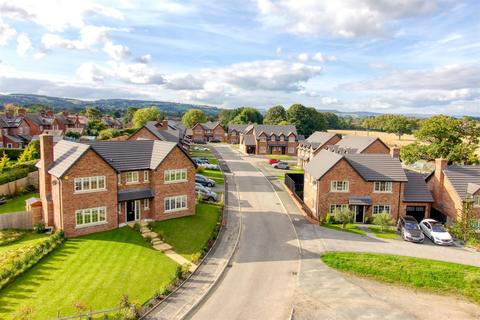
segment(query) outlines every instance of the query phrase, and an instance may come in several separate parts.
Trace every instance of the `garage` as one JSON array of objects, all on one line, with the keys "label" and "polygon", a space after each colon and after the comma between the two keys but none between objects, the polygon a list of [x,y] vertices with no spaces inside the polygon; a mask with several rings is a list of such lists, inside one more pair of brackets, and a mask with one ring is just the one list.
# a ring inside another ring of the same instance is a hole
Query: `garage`
[{"label": "garage", "polygon": [[425,206],[407,206],[406,209],[406,215],[412,216],[419,222],[425,218],[425,214],[426,208]]}]

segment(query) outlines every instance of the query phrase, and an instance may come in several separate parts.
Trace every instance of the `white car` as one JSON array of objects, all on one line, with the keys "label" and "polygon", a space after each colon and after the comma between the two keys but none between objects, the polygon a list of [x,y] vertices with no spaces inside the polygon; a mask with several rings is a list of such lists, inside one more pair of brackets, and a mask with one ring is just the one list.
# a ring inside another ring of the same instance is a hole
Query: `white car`
[{"label": "white car", "polygon": [[441,245],[453,245],[453,239],[451,235],[445,229],[441,223],[433,219],[424,219],[419,224],[421,229],[425,235],[427,237],[436,244]]},{"label": "white car", "polygon": [[194,145],[193,150],[198,151],[209,151],[209,148],[200,146],[195,146]]}]

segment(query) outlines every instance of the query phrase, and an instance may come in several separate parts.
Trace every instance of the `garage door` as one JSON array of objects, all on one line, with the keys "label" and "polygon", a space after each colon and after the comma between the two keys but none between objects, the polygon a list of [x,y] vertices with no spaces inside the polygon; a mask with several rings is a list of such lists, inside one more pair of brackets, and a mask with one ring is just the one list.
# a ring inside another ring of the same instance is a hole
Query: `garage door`
[{"label": "garage door", "polygon": [[412,216],[419,222],[425,218],[425,206],[407,206],[406,209],[406,214]]}]

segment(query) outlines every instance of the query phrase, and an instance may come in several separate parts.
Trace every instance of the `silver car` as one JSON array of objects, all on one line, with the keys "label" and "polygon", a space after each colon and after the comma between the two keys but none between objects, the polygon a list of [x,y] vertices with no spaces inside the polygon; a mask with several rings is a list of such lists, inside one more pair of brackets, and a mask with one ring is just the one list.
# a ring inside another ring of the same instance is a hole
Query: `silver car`
[{"label": "silver car", "polygon": [[283,169],[288,170],[289,168],[289,164],[286,162],[281,162],[283,161],[272,164],[272,167],[278,169]]}]

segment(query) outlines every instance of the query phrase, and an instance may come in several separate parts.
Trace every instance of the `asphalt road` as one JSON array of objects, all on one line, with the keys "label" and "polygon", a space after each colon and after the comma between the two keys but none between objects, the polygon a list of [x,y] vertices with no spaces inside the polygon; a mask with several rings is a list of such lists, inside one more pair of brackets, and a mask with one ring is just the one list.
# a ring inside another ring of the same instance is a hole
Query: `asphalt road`
[{"label": "asphalt road", "polygon": [[237,251],[229,268],[223,278],[199,308],[190,318],[195,319],[288,319],[292,310],[294,293],[298,283],[299,258],[298,241],[292,225],[277,195],[273,190],[271,185],[261,172],[250,163],[241,159],[239,155],[227,146],[217,145],[216,149],[220,152],[235,176],[235,181],[239,188],[239,194],[243,219],[243,229]]}]

